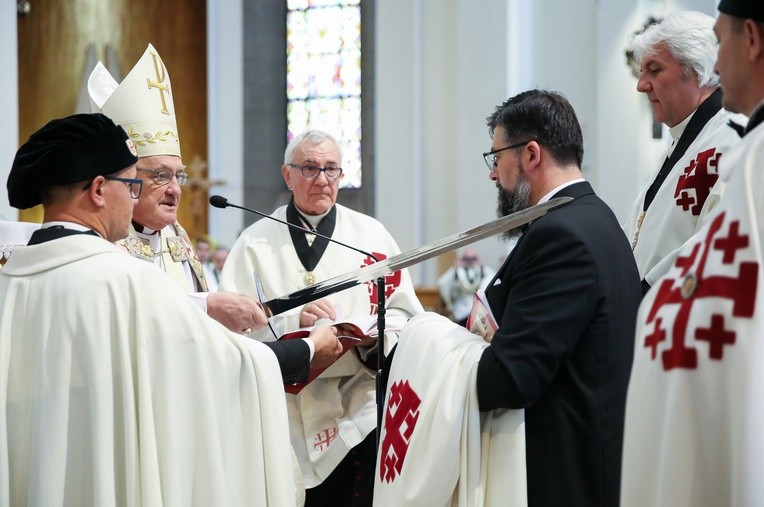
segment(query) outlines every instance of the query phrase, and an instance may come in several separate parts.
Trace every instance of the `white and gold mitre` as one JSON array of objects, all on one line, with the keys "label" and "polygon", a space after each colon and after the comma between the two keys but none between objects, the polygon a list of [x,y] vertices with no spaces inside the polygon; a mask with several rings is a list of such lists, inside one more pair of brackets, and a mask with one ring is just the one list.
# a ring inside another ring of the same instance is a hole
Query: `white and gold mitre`
[{"label": "white and gold mitre", "polygon": [[156,49],[150,43],[145,52],[122,82],[118,84],[103,64],[98,62],[88,78],[88,89],[92,112],[102,112],[125,130],[136,147],[139,157],[158,155],[174,155],[181,157],[175,112],[169,74]]}]

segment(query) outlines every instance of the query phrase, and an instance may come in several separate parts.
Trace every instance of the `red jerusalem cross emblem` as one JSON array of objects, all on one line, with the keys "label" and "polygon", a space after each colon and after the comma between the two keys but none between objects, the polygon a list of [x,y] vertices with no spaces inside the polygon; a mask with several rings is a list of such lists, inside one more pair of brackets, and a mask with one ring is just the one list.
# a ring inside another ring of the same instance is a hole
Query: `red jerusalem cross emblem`
[{"label": "red jerusalem cross emblem", "polygon": [[384,422],[385,436],[381,444],[380,471],[380,480],[390,483],[394,481],[401,471],[408,448],[409,443],[419,416],[419,407],[422,402],[407,380],[394,382],[390,390],[388,403]]},{"label": "red jerusalem cross emblem", "polygon": [[[689,255],[679,257],[674,265],[681,270],[676,279],[664,279],[656,290],[657,294],[647,317],[647,324],[653,324],[652,331],[645,337],[644,346],[651,349],[651,359],[655,360],[658,349],[665,340],[667,345],[661,353],[663,369],[667,371],[675,368],[696,369],[698,362],[698,352],[695,346],[706,341],[709,357],[713,360],[723,360],[725,346],[734,346],[737,337],[734,328],[735,318],[750,318],[754,312],[757,285],[758,263],[753,261],[743,261],[741,252],[749,247],[749,235],[741,232],[739,219],[725,224],[725,213],[721,213],[713,221],[703,242],[695,244]],[[707,304],[691,316],[694,304],[712,298],[731,301],[731,313],[728,305],[719,304],[710,309]],[[676,313],[668,323],[656,315],[665,308],[676,308]],[[710,256],[714,256],[712,263],[708,263]]]},{"label": "red jerusalem cross emblem", "polygon": [[[391,297],[395,290],[401,283],[401,271],[397,271],[392,274],[385,277],[385,297],[387,298]],[[366,283],[368,290],[370,302],[370,314],[374,315],[378,313],[378,299],[376,279]],[[375,260],[367,256],[360,267],[365,267],[375,263]],[[386,258],[384,254],[376,252],[372,252],[375,257],[380,261]]]},{"label": "red jerusalem cross emblem", "polygon": [[715,148],[711,148],[698,154],[696,158],[684,169],[684,173],[679,177],[674,194],[676,205],[680,207],[685,211],[689,211],[695,216],[699,215],[712,189],[718,178],[718,163],[722,153],[717,153]]},{"label": "red jerusalem cross emblem", "polygon": [[319,451],[323,451],[327,449],[329,445],[334,439],[338,435],[338,430],[337,426],[332,428],[328,428],[323,430],[317,434],[314,440],[314,448]]}]

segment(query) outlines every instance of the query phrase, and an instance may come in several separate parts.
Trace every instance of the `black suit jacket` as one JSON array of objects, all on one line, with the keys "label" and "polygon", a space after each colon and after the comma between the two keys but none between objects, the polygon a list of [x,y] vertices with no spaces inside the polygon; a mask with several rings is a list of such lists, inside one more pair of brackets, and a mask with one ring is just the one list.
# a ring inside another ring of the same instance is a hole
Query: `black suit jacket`
[{"label": "black suit jacket", "polygon": [[309,345],[301,339],[295,339],[293,340],[262,342],[273,351],[277,358],[281,372],[283,383],[288,384],[307,382],[309,375],[310,351]]},{"label": "black suit jacket", "polygon": [[481,411],[502,407],[525,409],[528,498],[530,506],[618,506],[625,399],[633,353],[636,313],[641,298],[640,279],[630,246],[613,213],[595,194],[588,182],[578,182],[555,194],[575,197],[574,201],[553,210],[530,225],[486,291],[486,296],[499,325],[492,342],[482,355],[477,374],[477,389]]}]

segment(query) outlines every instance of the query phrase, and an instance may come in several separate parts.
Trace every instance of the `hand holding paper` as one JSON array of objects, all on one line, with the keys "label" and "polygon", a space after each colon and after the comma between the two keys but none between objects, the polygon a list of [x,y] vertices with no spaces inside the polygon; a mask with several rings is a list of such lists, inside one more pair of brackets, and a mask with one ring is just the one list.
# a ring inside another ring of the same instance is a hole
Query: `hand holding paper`
[{"label": "hand holding paper", "polygon": [[[332,330],[328,333],[337,338],[333,338],[342,348],[335,360],[357,346],[373,346],[377,338],[377,315],[362,315],[332,323],[324,320],[320,321],[321,326],[304,328],[283,334],[278,340],[299,339],[310,336],[313,340],[313,334],[320,330]],[[323,366],[319,366],[312,362],[309,371],[309,378],[307,382],[289,385],[285,385],[285,391],[292,394],[296,394],[317,377],[335,361],[333,360]],[[404,317],[388,319],[386,332],[399,332],[406,320]],[[321,331],[318,336],[322,339],[327,338],[325,331]]]}]

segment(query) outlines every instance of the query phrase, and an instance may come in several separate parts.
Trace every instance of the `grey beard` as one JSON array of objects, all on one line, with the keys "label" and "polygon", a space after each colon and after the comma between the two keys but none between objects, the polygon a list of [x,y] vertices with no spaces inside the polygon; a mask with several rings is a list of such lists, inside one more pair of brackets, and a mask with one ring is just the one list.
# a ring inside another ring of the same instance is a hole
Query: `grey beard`
[{"label": "grey beard", "polygon": [[[509,191],[503,188],[497,183],[498,192],[497,215],[500,218],[516,212],[521,211],[529,207],[531,190],[530,184],[527,178],[519,176],[515,191]],[[503,239],[510,240],[518,237],[522,234],[520,228],[515,228],[501,234]]]}]

